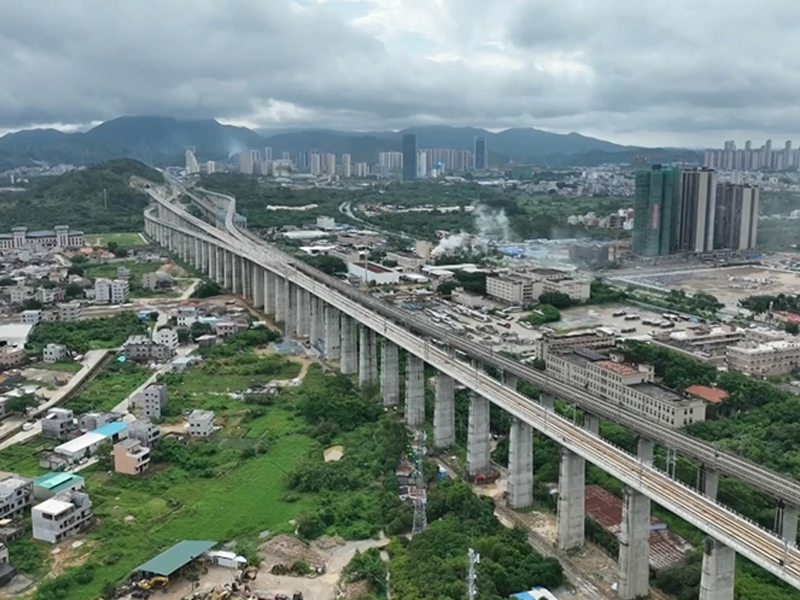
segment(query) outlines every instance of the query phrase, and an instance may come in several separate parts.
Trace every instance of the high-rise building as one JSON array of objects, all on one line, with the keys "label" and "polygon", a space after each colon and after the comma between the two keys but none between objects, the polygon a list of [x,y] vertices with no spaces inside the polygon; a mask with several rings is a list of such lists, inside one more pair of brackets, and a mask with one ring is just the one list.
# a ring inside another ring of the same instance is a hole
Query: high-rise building
[{"label": "high-rise building", "polygon": [[273,160],[273,151],[271,147],[265,147],[264,152],[264,160],[271,161]]},{"label": "high-rise building", "polygon": [[325,173],[331,177],[336,174],[336,155],[332,153],[328,153],[324,155],[325,161],[324,160],[325,169]]},{"label": "high-rise building", "polygon": [[378,165],[390,171],[401,170],[403,167],[403,152],[380,152],[379,155]]},{"label": "high-rise building", "polygon": [[484,137],[476,137],[474,141],[474,150],[475,170],[480,171],[488,170],[488,150],[486,145],[486,141]]},{"label": "high-rise building", "polygon": [[364,162],[360,162],[355,164],[355,171],[356,177],[361,178],[365,178],[369,176],[370,169],[368,163]]},{"label": "high-rise building", "polygon": [[310,154],[307,152],[298,152],[295,157],[294,163],[298,169],[308,169],[310,166]]},{"label": "high-rise building", "polygon": [[351,154],[342,154],[341,160],[342,170],[342,178],[351,178]]},{"label": "high-rise building", "polygon": [[427,160],[425,151],[418,151],[417,170],[417,178],[421,179],[427,177]]},{"label": "high-rise building", "polygon": [[186,148],[185,153],[185,170],[187,175],[195,174],[200,172],[200,169],[198,161],[196,157],[194,148]]},{"label": "high-rise building", "polygon": [[310,157],[310,171],[312,176],[318,176],[321,172],[322,168],[321,161],[321,156],[318,152],[313,152]]},{"label": "high-rise building", "polygon": [[704,168],[681,172],[681,185],[677,210],[677,224],[674,250],[690,252],[703,252],[713,250],[714,242],[714,232],[717,188],[715,170]]},{"label": "high-rise building", "polygon": [[239,153],[238,158],[238,164],[240,173],[251,175],[254,173],[254,164],[253,154],[249,151],[244,151]]},{"label": "high-rise building", "polygon": [[668,255],[674,246],[676,226],[676,216],[680,187],[680,170],[654,165],[651,170],[641,169],[636,172],[635,185],[633,251],[636,255],[649,256]]},{"label": "high-rise building", "polygon": [[418,155],[417,138],[416,134],[404,134],[402,138],[403,168],[403,180],[413,180],[417,178],[417,167]]},{"label": "high-rise building", "polygon": [[759,188],[747,185],[738,185],[726,182],[717,184],[715,219],[714,249],[724,249],[741,250],[755,248],[757,243],[757,233],[760,204]]},{"label": "high-rise building", "polygon": [[215,161],[207,161],[205,164],[205,169],[207,174],[212,174],[216,172],[216,165]]}]

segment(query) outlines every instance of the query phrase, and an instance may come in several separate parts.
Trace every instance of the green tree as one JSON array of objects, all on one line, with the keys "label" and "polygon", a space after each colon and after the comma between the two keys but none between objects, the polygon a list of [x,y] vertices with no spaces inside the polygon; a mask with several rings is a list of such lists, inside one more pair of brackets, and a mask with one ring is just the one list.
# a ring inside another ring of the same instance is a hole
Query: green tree
[{"label": "green tree", "polygon": [[539,302],[542,304],[546,304],[551,305],[558,309],[563,309],[568,308],[574,304],[574,303],[569,295],[561,292],[547,292],[539,295]]},{"label": "green tree", "polygon": [[26,415],[29,409],[37,407],[39,403],[33,395],[25,395],[18,397],[11,397],[6,400],[5,407],[8,412],[22,415]]}]

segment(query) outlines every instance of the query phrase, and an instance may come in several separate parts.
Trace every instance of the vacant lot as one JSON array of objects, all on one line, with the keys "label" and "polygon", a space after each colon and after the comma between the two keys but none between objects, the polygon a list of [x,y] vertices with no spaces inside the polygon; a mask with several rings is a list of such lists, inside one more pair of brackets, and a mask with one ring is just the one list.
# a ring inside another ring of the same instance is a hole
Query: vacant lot
[{"label": "vacant lot", "polygon": [[730,268],[685,270],[631,277],[627,281],[660,287],[669,290],[684,290],[689,293],[701,291],[715,296],[726,305],[735,306],[741,299],[754,295],[768,294],[773,295],[782,294],[795,294],[800,292],[800,274],[793,272],[776,270],[759,267],[732,267]]}]

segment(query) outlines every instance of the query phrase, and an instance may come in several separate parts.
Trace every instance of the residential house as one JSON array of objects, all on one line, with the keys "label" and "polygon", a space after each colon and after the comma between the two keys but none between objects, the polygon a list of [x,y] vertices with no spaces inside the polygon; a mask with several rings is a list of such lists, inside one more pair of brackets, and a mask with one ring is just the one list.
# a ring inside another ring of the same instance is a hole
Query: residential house
[{"label": "residential house", "polygon": [[93,520],[92,505],[89,495],[83,492],[69,491],[61,493],[34,506],[31,512],[33,532],[33,539],[44,541],[51,543],[57,543],[66,538],[76,534],[88,527]]}]

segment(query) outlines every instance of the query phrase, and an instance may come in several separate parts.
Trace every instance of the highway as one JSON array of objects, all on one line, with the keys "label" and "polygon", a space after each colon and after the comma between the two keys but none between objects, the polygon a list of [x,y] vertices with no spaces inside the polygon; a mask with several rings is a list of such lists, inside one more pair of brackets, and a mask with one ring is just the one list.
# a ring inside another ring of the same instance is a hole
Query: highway
[{"label": "highway", "polygon": [[[295,259],[268,247],[245,232],[240,231],[232,226],[233,202],[227,217],[228,231],[222,231],[188,214],[159,195],[154,195],[161,206],[192,227],[184,227],[166,220],[158,220],[161,224],[221,245],[239,256],[272,270],[388,339],[535,428],[557,442],[653,500],[793,586],[800,589],[800,552],[794,544],[787,544],[776,535],[643,462],[636,457],[587,431],[518,393],[410,330],[408,314],[388,306],[401,314],[388,317],[373,308],[374,301],[386,305],[369,297],[371,302],[354,301],[352,294],[341,293],[340,286],[352,287],[337,280],[335,287],[314,271],[313,276],[305,273]],[[430,336],[449,343],[442,331],[433,331]],[[513,361],[506,370],[516,374]],[[482,359],[484,352],[475,352],[475,358]],[[564,390],[574,394],[574,388]],[[148,210],[148,219],[154,218]]]}]

